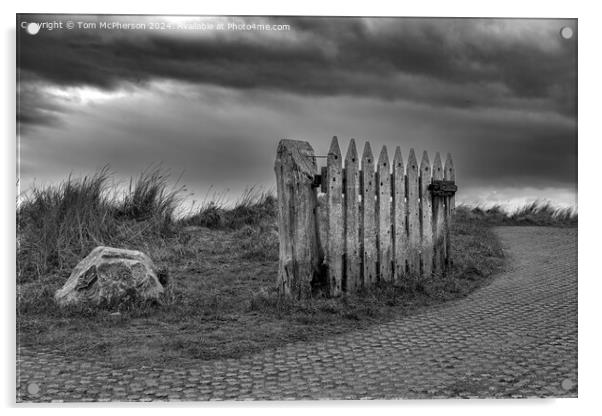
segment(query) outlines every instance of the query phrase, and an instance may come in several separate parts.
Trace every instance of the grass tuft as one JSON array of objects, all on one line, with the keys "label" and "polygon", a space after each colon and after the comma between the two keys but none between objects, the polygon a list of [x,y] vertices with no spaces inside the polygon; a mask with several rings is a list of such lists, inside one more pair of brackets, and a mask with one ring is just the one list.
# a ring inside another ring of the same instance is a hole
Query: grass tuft
[{"label": "grass tuft", "polygon": [[19,282],[39,279],[52,274],[68,274],[74,266],[94,248],[100,245],[130,248],[149,248],[149,242],[159,239],[163,241],[175,233],[173,214],[179,203],[178,196],[179,190],[169,190],[166,175],[157,170],[145,172],[133,183],[122,198],[117,198],[109,185],[110,173],[107,167],[92,175],[77,179],[71,177],[58,185],[43,187],[34,186],[17,208],[17,278]]},{"label": "grass tuft", "polygon": [[261,226],[265,227],[267,223],[274,223],[277,215],[277,210],[276,197],[270,192],[259,191],[256,187],[250,187],[245,190],[240,198],[237,200],[232,208],[228,208],[224,202],[219,200],[214,200],[204,204],[196,212],[182,221],[186,225],[200,226],[215,229],[237,229],[243,226]]},{"label": "grass tuft", "polygon": [[115,217],[139,221],[150,221],[162,228],[168,228],[173,224],[175,211],[180,202],[179,196],[183,188],[169,190],[169,175],[158,168],[141,173],[137,180],[130,179],[129,188],[122,199],[115,208]]}]

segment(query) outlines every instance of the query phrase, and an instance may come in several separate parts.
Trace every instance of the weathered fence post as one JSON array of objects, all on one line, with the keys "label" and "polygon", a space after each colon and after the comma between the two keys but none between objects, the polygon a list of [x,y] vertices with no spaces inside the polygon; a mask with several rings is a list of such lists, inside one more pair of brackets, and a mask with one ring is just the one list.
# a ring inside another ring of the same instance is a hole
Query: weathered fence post
[{"label": "weathered fence post", "polygon": [[361,285],[360,276],[361,278],[361,254],[359,244],[359,175],[359,162],[354,138],[351,140],[345,159],[345,275],[346,279],[345,286],[345,291],[350,292],[356,291]]},{"label": "weathered fence post", "polygon": [[406,272],[407,246],[406,217],[407,213],[405,196],[406,194],[405,173],[403,160],[400,147],[397,146],[394,154],[392,175],[393,179],[393,224],[394,266],[394,283],[399,284]]},{"label": "weathered fence post", "polygon": [[344,266],[343,259],[345,243],[344,239],[343,198],[343,186],[342,159],[340,150],[336,136],[332,140],[329,152],[327,158],[327,170],[328,190],[327,194],[328,224],[327,257],[327,273],[330,296],[339,296],[342,292],[342,282]]},{"label": "weathered fence post", "polygon": [[278,286],[280,294],[298,299],[303,299],[311,297],[312,289],[312,281],[319,278],[322,256],[317,228],[316,212],[317,206],[317,199],[316,190],[312,187],[317,168],[315,160],[314,150],[308,142],[292,140],[280,140],[278,147],[275,168],[277,184],[279,241],[279,261]]}]

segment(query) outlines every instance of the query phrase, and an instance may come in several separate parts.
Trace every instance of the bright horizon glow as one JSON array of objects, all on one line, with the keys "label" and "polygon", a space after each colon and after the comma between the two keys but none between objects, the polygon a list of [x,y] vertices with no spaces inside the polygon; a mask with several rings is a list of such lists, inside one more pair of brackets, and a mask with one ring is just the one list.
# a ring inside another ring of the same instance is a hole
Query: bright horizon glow
[{"label": "bright horizon glow", "polygon": [[46,86],[42,88],[42,92],[63,101],[74,102],[85,105],[92,104],[96,104],[111,100],[127,97],[129,95],[123,90],[109,91],[87,86],[75,87],[66,87]]}]

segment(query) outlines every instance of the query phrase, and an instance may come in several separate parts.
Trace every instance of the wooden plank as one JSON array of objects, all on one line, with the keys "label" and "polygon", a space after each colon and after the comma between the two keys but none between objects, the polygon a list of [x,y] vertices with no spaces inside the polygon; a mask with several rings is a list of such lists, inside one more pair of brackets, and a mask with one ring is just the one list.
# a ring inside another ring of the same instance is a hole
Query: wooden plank
[{"label": "wooden plank", "polygon": [[361,228],[362,260],[362,277],[364,287],[368,287],[376,282],[377,277],[376,260],[377,262],[376,227],[375,196],[376,181],[374,167],[374,161],[371,149],[370,143],[366,142],[364,148],[362,158],[361,183],[362,206],[361,215]]},{"label": "wooden plank", "polygon": [[343,197],[342,189],[343,191],[342,158],[336,135],[332,140],[327,159],[327,166],[328,190],[327,195],[328,229],[327,254],[327,275],[329,291],[329,296],[339,296],[342,292],[344,243]]},{"label": "wooden plank", "polygon": [[[446,235],[445,231],[446,202],[447,197],[443,196],[433,196],[431,192],[432,199],[433,225],[433,270],[436,275],[442,275],[445,269],[446,249]],[[443,180],[444,176],[444,171],[440,155],[437,151],[432,169],[432,180]]]},{"label": "wooden plank", "polygon": [[359,160],[356,147],[355,140],[352,138],[345,159],[345,267],[345,279],[344,290],[347,292],[354,292],[361,287],[361,271],[359,228],[360,223],[359,212]]},{"label": "wooden plank", "polygon": [[391,203],[391,182],[390,165],[386,146],[383,146],[379,157],[377,171],[378,178],[377,179],[377,202],[378,234],[377,238],[378,252],[379,276],[381,280],[388,282],[392,280],[392,244]]},{"label": "wooden plank", "polygon": [[394,274],[393,279],[396,284],[400,283],[406,271],[407,251],[407,237],[406,218],[407,214],[405,194],[406,194],[405,171],[400,147],[397,145],[393,161],[393,172],[392,176],[393,180],[393,241],[394,263]]},{"label": "wooden plank", "polygon": [[431,167],[427,152],[424,150],[420,166],[420,175],[419,179],[420,199],[421,237],[421,275],[428,278],[432,273],[433,250],[432,205],[432,200],[428,187],[431,182]]},{"label": "wooden plank", "polygon": [[[445,257],[445,263],[447,267],[451,262],[452,251],[451,238],[451,232],[453,215],[455,208],[455,196],[447,197],[445,203],[446,207],[445,214],[445,242],[446,246]],[[455,170],[451,154],[449,152],[446,158],[444,172],[444,179],[446,180],[455,181]]]},{"label": "wooden plank", "polygon": [[320,270],[323,260],[317,231],[316,220],[317,197],[315,188],[312,187],[312,178],[317,172],[313,148],[307,142],[291,140],[281,140],[278,146],[274,169],[276,174],[279,236],[279,267],[277,284],[280,295],[300,299],[307,299],[311,297],[312,289],[311,283],[317,281],[321,278]]},{"label": "wooden plank", "polygon": [[421,243],[419,193],[419,169],[415,154],[414,149],[410,149],[409,157],[406,171],[407,211],[408,237],[408,272],[414,277],[419,275],[420,271],[420,249]]}]

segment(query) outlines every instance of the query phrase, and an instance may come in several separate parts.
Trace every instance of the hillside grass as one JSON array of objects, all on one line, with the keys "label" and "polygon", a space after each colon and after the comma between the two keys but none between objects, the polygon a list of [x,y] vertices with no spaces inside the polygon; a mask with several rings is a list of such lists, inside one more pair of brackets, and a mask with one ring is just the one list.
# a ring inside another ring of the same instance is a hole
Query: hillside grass
[{"label": "hillside grass", "polygon": [[[70,355],[108,361],[115,367],[138,365],[176,365],[199,359],[233,358],[296,341],[316,339],[364,327],[402,315],[416,313],[427,306],[462,297],[488,282],[503,266],[503,251],[490,226],[499,220],[485,219],[483,213],[464,207],[457,208],[453,224],[453,266],[448,276],[425,279],[407,279],[399,288],[383,284],[356,294],[334,299],[321,297],[306,301],[291,301],[280,298],[275,290],[278,262],[278,236],[276,224],[276,202],[273,195],[250,189],[231,208],[217,202],[205,204],[185,218],[174,219],[179,202],[179,191],[168,188],[167,176],[156,170],[143,173],[119,198],[112,193],[109,172],[104,170],[91,177],[70,179],[58,186],[34,190],[17,208],[18,233],[17,322],[19,344],[36,349],[49,348]],[[169,270],[169,283],[159,306],[147,304],[122,305],[119,310],[80,307],[60,308],[53,301],[54,292],[63,285],[76,263],[100,244],[145,251],[157,266]]]}]

